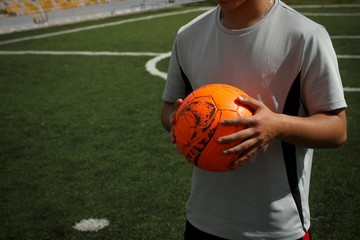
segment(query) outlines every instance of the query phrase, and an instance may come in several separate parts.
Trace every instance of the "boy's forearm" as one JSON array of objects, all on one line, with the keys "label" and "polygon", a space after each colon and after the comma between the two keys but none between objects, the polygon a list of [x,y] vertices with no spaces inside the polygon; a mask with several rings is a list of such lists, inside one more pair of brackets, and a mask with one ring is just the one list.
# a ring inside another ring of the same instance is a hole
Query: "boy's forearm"
[{"label": "boy's forearm", "polygon": [[175,110],[175,104],[164,102],[161,112],[161,121],[164,128],[169,132],[170,132],[171,128],[171,123],[169,117]]},{"label": "boy's forearm", "polygon": [[345,109],[333,112],[316,114],[306,118],[295,117],[286,115],[281,115],[281,119],[279,123],[280,131],[278,138],[281,140],[297,145],[299,145],[311,148],[327,148],[338,147],[345,143],[347,138],[347,131]]}]

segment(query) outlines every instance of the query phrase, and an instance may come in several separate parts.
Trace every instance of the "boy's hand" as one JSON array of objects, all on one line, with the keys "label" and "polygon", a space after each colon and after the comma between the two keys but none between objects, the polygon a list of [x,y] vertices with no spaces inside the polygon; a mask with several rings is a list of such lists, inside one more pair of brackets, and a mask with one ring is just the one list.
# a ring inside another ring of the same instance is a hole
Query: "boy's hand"
[{"label": "boy's hand", "polygon": [[173,131],[175,123],[175,115],[177,110],[180,106],[183,101],[182,99],[178,99],[175,103],[175,111],[172,112],[169,116],[169,120],[171,128],[170,133],[170,139],[171,143],[175,144],[176,142],[176,141]]},{"label": "boy's hand", "polygon": [[274,113],[261,102],[249,97],[241,97],[236,101],[240,104],[248,106],[254,110],[254,114],[253,116],[225,119],[221,121],[221,124],[226,125],[245,125],[247,128],[238,132],[222,137],[218,139],[219,143],[227,143],[240,140],[240,144],[229,149],[223,150],[224,154],[239,154],[240,158],[234,162],[236,165],[242,165],[251,159],[259,149],[267,144],[277,137],[278,137],[278,126],[277,121],[279,114]]}]

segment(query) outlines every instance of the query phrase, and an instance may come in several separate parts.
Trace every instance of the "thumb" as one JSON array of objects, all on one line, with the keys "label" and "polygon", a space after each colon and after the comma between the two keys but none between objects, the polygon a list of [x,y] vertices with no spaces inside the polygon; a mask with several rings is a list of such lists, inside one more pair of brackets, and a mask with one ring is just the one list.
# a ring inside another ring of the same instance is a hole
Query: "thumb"
[{"label": "thumb", "polygon": [[175,109],[177,110],[179,108],[183,101],[183,99],[177,99],[175,103]]}]

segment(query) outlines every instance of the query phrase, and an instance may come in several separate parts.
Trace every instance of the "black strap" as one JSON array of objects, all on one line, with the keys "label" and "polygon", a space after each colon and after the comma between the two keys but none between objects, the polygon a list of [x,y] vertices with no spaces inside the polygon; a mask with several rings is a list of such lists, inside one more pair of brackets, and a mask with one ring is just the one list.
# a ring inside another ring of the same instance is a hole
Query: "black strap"
[{"label": "black strap", "polygon": [[[297,174],[296,148],[296,146],[292,144],[281,141],[282,148],[287,174],[288,180],[292,195],[294,199],[299,215],[303,228],[304,226],[304,218],[302,208],[301,199],[301,195],[298,184],[299,182],[299,178]],[[298,117],[301,103],[300,92],[300,79],[301,73],[299,73],[292,85],[287,97],[284,108],[283,113],[289,115]]]},{"label": "black strap", "polygon": [[185,94],[185,96],[188,96],[192,91],[193,93],[193,89],[190,82],[188,78],[184,72],[182,68],[180,68],[182,77],[185,85],[185,90],[184,88]]}]

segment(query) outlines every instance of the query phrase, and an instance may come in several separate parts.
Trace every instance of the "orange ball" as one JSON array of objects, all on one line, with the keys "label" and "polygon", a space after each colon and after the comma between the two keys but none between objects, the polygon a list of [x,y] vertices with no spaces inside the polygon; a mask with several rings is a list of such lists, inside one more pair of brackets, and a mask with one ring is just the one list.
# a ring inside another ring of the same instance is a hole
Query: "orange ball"
[{"label": "orange ball", "polygon": [[219,144],[217,139],[223,136],[231,134],[246,128],[245,126],[239,125],[226,126],[219,124],[222,119],[233,118],[243,116],[252,116],[252,110],[246,106],[237,104],[236,101],[239,96],[248,96],[245,92],[235,87],[224,84],[208,84],[194,91],[186,97],[178,109],[175,115],[175,123],[173,131],[179,151],[183,154],[188,161],[194,165],[202,169],[215,172],[224,172],[232,170],[236,168],[233,163],[239,158],[238,154],[223,154],[222,151],[240,144],[240,141],[237,141],[225,144]]}]

